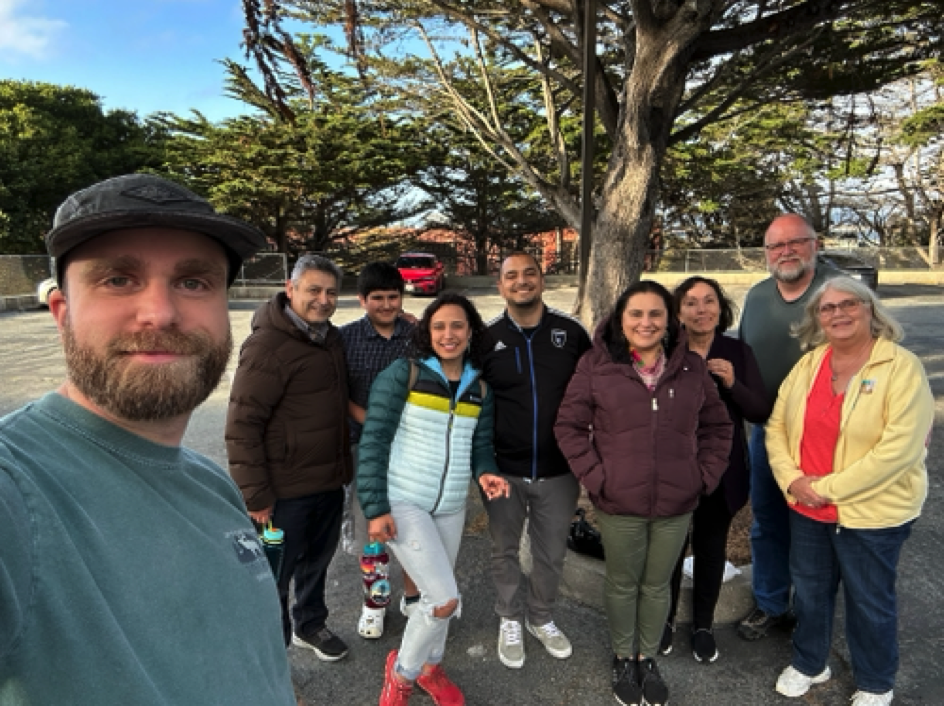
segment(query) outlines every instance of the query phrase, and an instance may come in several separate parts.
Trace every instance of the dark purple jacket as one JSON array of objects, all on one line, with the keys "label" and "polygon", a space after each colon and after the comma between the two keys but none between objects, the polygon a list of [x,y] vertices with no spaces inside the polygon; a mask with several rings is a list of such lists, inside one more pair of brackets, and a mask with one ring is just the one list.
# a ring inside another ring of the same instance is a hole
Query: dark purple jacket
[{"label": "dark purple jacket", "polygon": [[724,405],[700,355],[688,351],[684,334],[667,362],[665,371],[651,393],[631,364],[614,361],[603,338],[606,321],[597,329],[593,348],[582,357],[567,390],[555,426],[555,434],[575,476],[587,490],[593,505],[608,514],[660,517],[676,516],[693,511],[702,495],[714,491],[728,465],[733,429]]},{"label": "dark purple jacket", "polygon": [[733,363],[736,383],[729,389],[723,386],[719,379],[715,378],[721,398],[734,425],[734,434],[728,467],[716,492],[723,493],[729,512],[733,516],[747,503],[750,485],[750,468],[748,458],[744,421],[759,424],[765,423],[771,411],[771,407],[757,362],[750,346],[742,341],[717,333],[714,338],[708,353],[708,359],[721,358]]}]

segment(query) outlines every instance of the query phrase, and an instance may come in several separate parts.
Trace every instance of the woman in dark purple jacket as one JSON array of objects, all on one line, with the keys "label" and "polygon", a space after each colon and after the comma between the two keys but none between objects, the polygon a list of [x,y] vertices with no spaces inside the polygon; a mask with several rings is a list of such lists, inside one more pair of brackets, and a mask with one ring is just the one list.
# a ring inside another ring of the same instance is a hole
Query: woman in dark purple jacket
[{"label": "woman in dark purple jacket", "polygon": [[[751,348],[745,342],[723,335],[735,322],[734,306],[715,280],[695,275],[687,279],[676,288],[674,296],[675,312],[687,333],[688,349],[704,358],[734,425],[734,434],[728,467],[715,491],[703,497],[693,515],[691,535],[694,563],[692,622],[692,648],[695,659],[708,664],[718,658],[718,653],[712,629],[714,613],[724,576],[727,538],[732,519],[746,503],[749,492],[749,470],[744,425],[745,420],[755,424],[764,424],[771,411],[758,365]],[[671,653],[675,619],[682,578],[684,549],[675,570],[672,583],[672,604],[660,647],[662,654]]]},{"label": "woman in dark purple jacket", "polygon": [[597,510],[606,558],[605,604],[613,652],[613,692],[620,704],[666,704],[669,691],[654,662],[670,605],[670,580],[699,497],[714,490],[727,466],[733,427],[703,358],[689,350],[675,318],[671,294],[657,282],[641,281],[629,287],[619,298],[613,314],[598,327],[593,348],[581,358],[561,406],[555,429],[559,445]]}]

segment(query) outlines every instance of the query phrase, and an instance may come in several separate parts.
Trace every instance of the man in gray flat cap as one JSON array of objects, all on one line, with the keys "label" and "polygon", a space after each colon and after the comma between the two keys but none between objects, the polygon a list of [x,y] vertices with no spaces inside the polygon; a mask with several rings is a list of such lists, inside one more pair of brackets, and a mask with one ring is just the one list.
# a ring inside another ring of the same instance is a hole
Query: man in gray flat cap
[{"label": "man in gray flat cap", "polygon": [[295,704],[281,631],[279,602],[273,578],[238,490],[222,468],[180,445],[191,414],[219,383],[231,352],[227,290],[243,260],[265,246],[264,236],[252,226],[216,213],[208,202],[179,185],[151,175],[131,175],[103,181],[71,196],[59,209],[45,243],[56,260],[59,290],[49,296],[49,307],[61,333],[68,373],[66,381],[55,391],[0,420],[0,704],[67,704],[126,705]]}]

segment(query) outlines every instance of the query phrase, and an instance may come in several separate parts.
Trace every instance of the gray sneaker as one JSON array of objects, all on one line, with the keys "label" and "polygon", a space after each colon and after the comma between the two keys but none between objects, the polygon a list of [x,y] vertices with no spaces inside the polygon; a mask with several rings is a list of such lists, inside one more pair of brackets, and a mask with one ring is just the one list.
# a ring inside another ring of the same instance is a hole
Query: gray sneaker
[{"label": "gray sneaker", "polygon": [[572,645],[568,639],[556,626],[553,621],[547,623],[541,626],[535,626],[526,621],[527,630],[543,644],[549,654],[558,659],[566,659],[572,655]]},{"label": "gray sneaker", "polygon": [[507,667],[517,669],[523,667],[525,660],[525,654],[522,636],[522,627],[520,621],[502,618],[498,643],[498,655],[501,662]]}]

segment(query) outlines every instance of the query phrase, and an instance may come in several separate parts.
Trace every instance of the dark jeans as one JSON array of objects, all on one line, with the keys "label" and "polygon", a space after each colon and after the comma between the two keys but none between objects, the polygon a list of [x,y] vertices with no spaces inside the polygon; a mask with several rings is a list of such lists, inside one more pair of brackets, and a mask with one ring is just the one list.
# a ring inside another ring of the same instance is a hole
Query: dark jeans
[{"label": "dark jeans", "polygon": [[674,623],[679,603],[686,546],[691,542],[694,558],[693,597],[692,611],[693,629],[711,629],[713,622],[714,613],[722,585],[726,560],[726,548],[728,533],[732,520],[723,489],[719,488],[709,496],[702,497],[692,516],[692,528],[681,553],[672,578],[672,602],[667,622]]},{"label": "dark jeans", "polygon": [[751,488],[750,492],[753,520],[750,534],[753,569],[753,592],[757,606],[769,615],[782,615],[789,607],[791,581],[790,572],[790,510],[782,492],[775,480],[769,464],[765,443],[765,432],[762,425],[754,425],[749,444],[751,468]]},{"label": "dark jeans", "polygon": [[798,622],[793,637],[793,667],[808,677],[821,673],[825,667],[832,640],[833,623],[838,585],[842,582],[846,620],[846,638],[852,662],[854,683],[859,690],[875,693],[883,693],[893,689],[899,661],[897,630],[897,604],[896,589],[897,567],[902,545],[910,535],[913,521],[897,527],[878,529],[851,529],[813,520],[791,511],[792,550],[791,567],[795,589],[794,605]]},{"label": "dark jeans", "polygon": [[339,489],[297,498],[277,500],[273,515],[273,524],[285,532],[285,552],[278,588],[282,611],[283,634],[287,645],[291,642],[292,622],[289,618],[288,602],[290,581],[294,578],[295,602],[291,610],[296,633],[304,637],[322,628],[327,621],[328,611],[325,601],[325,591],[327,570],[339,543],[344,495],[343,487]]}]

